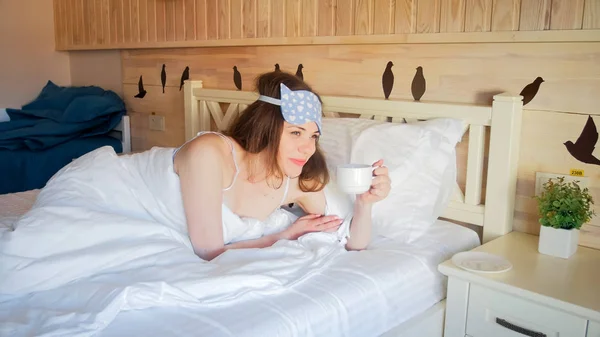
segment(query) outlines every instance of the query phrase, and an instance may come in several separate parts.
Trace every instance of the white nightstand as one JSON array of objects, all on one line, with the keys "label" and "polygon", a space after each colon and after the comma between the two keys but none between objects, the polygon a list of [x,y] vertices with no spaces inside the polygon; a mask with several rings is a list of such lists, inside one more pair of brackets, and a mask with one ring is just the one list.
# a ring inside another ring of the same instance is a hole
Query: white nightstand
[{"label": "white nightstand", "polygon": [[449,260],[438,266],[439,271],[448,276],[448,291],[446,303],[445,337],[505,337],[541,336],[554,337],[600,337],[600,251],[579,246],[577,253],[569,259],[557,258],[541,254],[537,251],[539,237],[514,231],[504,236],[489,242],[473,250],[491,253],[505,257],[513,264],[513,268],[507,272],[496,274],[474,273],[457,267]]}]

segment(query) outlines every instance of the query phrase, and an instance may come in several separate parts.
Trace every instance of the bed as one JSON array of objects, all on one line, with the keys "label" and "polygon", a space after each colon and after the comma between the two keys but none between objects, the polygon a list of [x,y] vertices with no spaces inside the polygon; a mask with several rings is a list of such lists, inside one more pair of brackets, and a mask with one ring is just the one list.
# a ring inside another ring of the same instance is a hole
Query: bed
[{"label": "bed", "polygon": [[[103,278],[83,283],[77,278],[47,295],[43,289],[30,297],[0,297],[0,320],[7,322],[0,330],[0,334],[22,335],[45,332],[59,334],[89,336],[143,335],[148,336],[185,335],[230,336],[442,336],[445,312],[446,279],[437,270],[437,265],[458,252],[467,250],[511,231],[515,192],[521,113],[521,96],[496,95],[492,107],[391,101],[353,97],[323,97],[325,115],[332,120],[358,114],[363,120],[408,123],[449,116],[465,121],[468,127],[469,141],[465,192],[455,185],[450,199],[441,215],[415,240],[408,242],[402,238],[376,237],[366,251],[350,252],[322,249],[320,238],[309,237],[296,243],[284,243],[271,249],[233,252],[222,260],[228,272],[211,274],[199,279],[189,260],[177,261],[177,266],[167,265],[155,255],[145,269],[119,269],[118,278],[92,291],[90,287]],[[186,140],[203,130],[224,129],[244,107],[256,99],[256,94],[248,92],[203,89],[201,80],[185,82]],[[118,189],[128,179],[134,179],[126,169],[105,179],[119,193],[105,194],[100,198],[118,208],[124,199],[120,194],[130,193],[143,203],[138,210],[152,212],[154,218],[165,217],[169,207],[156,207],[152,196],[143,194],[141,185]],[[38,195],[37,190],[25,194],[14,194],[0,201],[0,205],[16,210],[0,219],[7,232]],[[115,212],[114,217],[102,225],[114,227],[104,235],[114,235],[114,231],[133,231],[135,226],[125,222],[124,213]],[[280,264],[286,252],[296,249],[313,245],[315,249],[291,256],[307,264]],[[75,238],[83,236],[65,221],[59,228]],[[54,207],[56,214],[47,214],[49,222],[72,215]],[[33,281],[20,278],[0,285],[17,289],[20,281],[36,286]],[[468,223],[482,228],[481,239],[474,231],[452,222]],[[163,149],[153,149],[147,155],[154,159],[155,166],[161,165],[157,156]],[[141,155],[119,156],[124,160],[139,164]],[[97,215],[92,208],[77,216],[88,220]],[[151,241],[161,234],[150,228],[145,239]],[[104,169],[100,154],[94,164],[100,173]],[[125,284],[124,292],[114,292],[110,286]],[[115,263],[125,255],[103,260],[107,264]],[[42,191],[40,204],[51,200]],[[330,259],[306,257],[307,253],[322,256]],[[77,266],[85,266],[87,260],[82,257]],[[84,297],[84,304],[74,299],[76,295]],[[102,305],[101,312],[88,307]],[[485,135],[490,128],[489,148]],[[158,188],[151,191],[156,195],[164,191]],[[170,270],[150,268],[155,264]],[[106,160],[116,160],[107,152]],[[169,231],[169,237],[177,237],[177,233]],[[79,288],[66,288],[79,282]],[[173,252],[175,246],[170,246],[165,251]],[[147,280],[139,275],[149,273]],[[228,104],[225,114],[221,108]],[[127,249],[136,242],[128,242]]]}]

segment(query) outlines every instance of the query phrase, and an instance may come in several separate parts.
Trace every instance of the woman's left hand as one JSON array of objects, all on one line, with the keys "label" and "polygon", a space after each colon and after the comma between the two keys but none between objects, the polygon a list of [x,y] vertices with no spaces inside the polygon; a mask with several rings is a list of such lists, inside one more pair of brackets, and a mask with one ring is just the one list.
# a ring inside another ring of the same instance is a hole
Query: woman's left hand
[{"label": "woman's left hand", "polygon": [[357,201],[363,204],[371,204],[375,203],[384,199],[389,195],[391,188],[391,180],[388,173],[388,168],[382,165],[384,160],[380,159],[371,166],[376,167],[373,172],[374,177],[369,191],[366,192],[357,196]]}]

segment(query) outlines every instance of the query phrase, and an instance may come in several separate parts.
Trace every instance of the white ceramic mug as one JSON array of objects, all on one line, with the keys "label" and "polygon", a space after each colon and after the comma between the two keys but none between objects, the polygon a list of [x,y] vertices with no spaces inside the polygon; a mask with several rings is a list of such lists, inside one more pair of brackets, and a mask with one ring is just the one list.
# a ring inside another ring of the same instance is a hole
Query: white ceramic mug
[{"label": "white ceramic mug", "polygon": [[370,165],[364,164],[355,164],[351,163],[337,166],[336,173],[337,184],[343,193],[354,194],[361,194],[367,192],[371,187],[373,176],[373,171],[375,168]]}]

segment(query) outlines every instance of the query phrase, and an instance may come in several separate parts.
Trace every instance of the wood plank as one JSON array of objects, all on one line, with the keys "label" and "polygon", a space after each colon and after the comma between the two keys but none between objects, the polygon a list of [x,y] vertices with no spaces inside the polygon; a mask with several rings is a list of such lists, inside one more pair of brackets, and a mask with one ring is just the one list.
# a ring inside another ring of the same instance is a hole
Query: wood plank
[{"label": "wood plank", "polygon": [[270,20],[271,24],[270,37],[285,37],[287,33],[286,34],[287,21],[286,23],[287,16],[286,1],[278,0],[271,0],[271,7]]},{"label": "wood plank", "polygon": [[335,19],[334,15],[333,4],[334,0],[317,0],[318,8],[317,12],[318,14],[317,36],[330,36],[335,35]]},{"label": "wood plank", "polygon": [[491,31],[515,31],[519,29],[520,8],[521,4],[521,0],[493,0],[492,13],[492,20]]},{"label": "wood plank", "polygon": [[94,14],[94,1],[88,1],[82,1],[82,8],[83,20],[85,39],[85,43],[90,45],[94,44],[96,40],[95,31],[96,22],[96,18]]},{"label": "wood plank", "polygon": [[139,37],[141,42],[145,42],[148,41],[148,0],[138,0],[138,9],[139,31]]},{"label": "wood plank", "polygon": [[242,38],[244,34],[243,31],[243,18],[242,14],[243,8],[242,0],[230,0],[230,24],[231,32],[230,39],[238,39]]},{"label": "wood plank", "polygon": [[102,31],[102,35],[101,33],[102,38],[101,45],[110,45],[111,28],[110,13],[110,9],[109,0],[101,0],[101,11]]},{"label": "wood plank", "polygon": [[140,14],[139,1],[141,0],[130,0],[131,2],[131,38],[133,42],[138,42],[141,40],[140,37]]},{"label": "wood plank", "polygon": [[256,36],[259,38],[266,38],[271,37],[271,11],[272,9],[270,0],[257,0],[257,27]]},{"label": "wood plank", "polygon": [[417,22],[416,33],[439,33],[439,28],[441,9],[440,0],[418,0],[417,3]]},{"label": "wood plank", "polygon": [[156,19],[156,31],[157,41],[167,41],[167,33],[166,4],[166,0],[154,0],[156,5],[155,7]]},{"label": "wood plank", "polygon": [[354,19],[354,1],[350,0],[337,0],[336,15],[335,30],[336,36],[349,36],[355,34]]},{"label": "wood plank", "polygon": [[197,40],[207,40],[207,17],[206,0],[196,0],[195,5],[196,12],[195,15],[196,24],[195,22],[196,31],[195,35]]},{"label": "wood plank", "polygon": [[[187,21],[185,16],[186,14],[184,8],[185,4],[184,0],[174,1],[175,11],[175,40],[182,41],[186,40],[186,29]],[[193,17],[194,13],[192,8],[189,13],[192,17],[192,23],[193,21]]]},{"label": "wood plank", "polygon": [[395,7],[395,23],[394,25],[396,34],[416,33],[416,29],[417,17],[416,13],[417,7],[415,3],[416,0],[396,0]]},{"label": "wood plank", "polygon": [[110,40],[111,46],[123,42],[122,35],[122,17],[121,2],[118,0],[110,0],[110,19],[111,23],[110,30],[111,31]]},{"label": "wood plank", "polygon": [[466,0],[452,0],[450,1],[442,1],[441,5],[440,24],[440,32],[463,32],[465,29],[466,3]]},{"label": "wood plank", "polygon": [[219,15],[218,0],[206,0],[206,12],[207,34],[207,40],[215,40],[219,38]]},{"label": "wood plank", "polygon": [[148,41],[150,42],[154,42],[158,41],[157,32],[156,2],[158,0],[147,0],[148,3],[147,8],[147,14],[148,36]]},{"label": "wood plank", "polygon": [[373,19],[373,34],[392,34],[394,31],[394,25],[395,21],[394,17],[395,13],[395,2],[388,0],[374,0],[373,5],[372,15]]},{"label": "wood plank", "polygon": [[165,1],[165,31],[166,41],[177,41],[176,28],[177,23],[176,18],[176,14],[175,1]]},{"label": "wood plank", "polygon": [[525,31],[526,30],[544,30],[549,29],[550,19],[551,0],[521,0],[520,21],[519,26],[519,30]]},{"label": "wood plank", "polygon": [[584,0],[552,0],[550,23],[550,29],[555,30],[578,29],[582,28],[584,8]]},{"label": "wood plank", "polygon": [[184,7],[184,11],[183,13],[185,18],[184,37],[185,40],[196,40],[196,17],[197,13],[196,6],[196,0],[185,0]]},{"label": "wood plank", "polygon": [[218,14],[218,39],[229,39],[231,36],[230,12],[231,9],[230,4],[230,0],[221,0],[217,2]]},{"label": "wood plank", "polygon": [[300,0],[300,11],[301,15],[300,22],[300,36],[316,36],[317,15],[316,10],[316,0]]},{"label": "wood plank", "polygon": [[355,29],[354,34],[357,35],[369,35],[373,34],[373,27],[372,12],[373,6],[371,0],[355,0],[354,17],[354,25]]},{"label": "wood plank", "polygon": [[301,15],[300,0],[285,0],[285,32],[285,36],[290,37],[296,37],[301,36],[301,28],[300,24]]},{"label": "wood plank", "polygon": [[54,14],[55,18],[54,25],[56,32],[55,38],[57,49],[62,50],[67,48],[69,43],[68,41],[69,39],[67,28],[67,14],[65,10],[65,0],[54,0],[53,4],[54,8]]},{"label": "wood plank", "polygon": [[594,0],[585,0],[584,13],[583,22],[583,26],[582,24],[583,29],[596,29],[600,28],[600,1]]},{"label": "wood plank", "polygon": [[242,16],[243,20],[242,31],[242,38],[253,38],[257,37],[257,11],[256,13],[257,5],[257,0],[247,0],[242,2]]},{"label": "wood plank", "polygon": [[133,0],[120,0],[122,1],[123,11],[123,38],[125,43],[133,42],[137,42],[133,40],[132,25],[131,2],[131,1],[135,1]]},{"label": "wood plank", "polygon": [[491,30],[492,6],[492,0],[466,0],[468,10],[465,17],[465,32],[487,32]]}]

